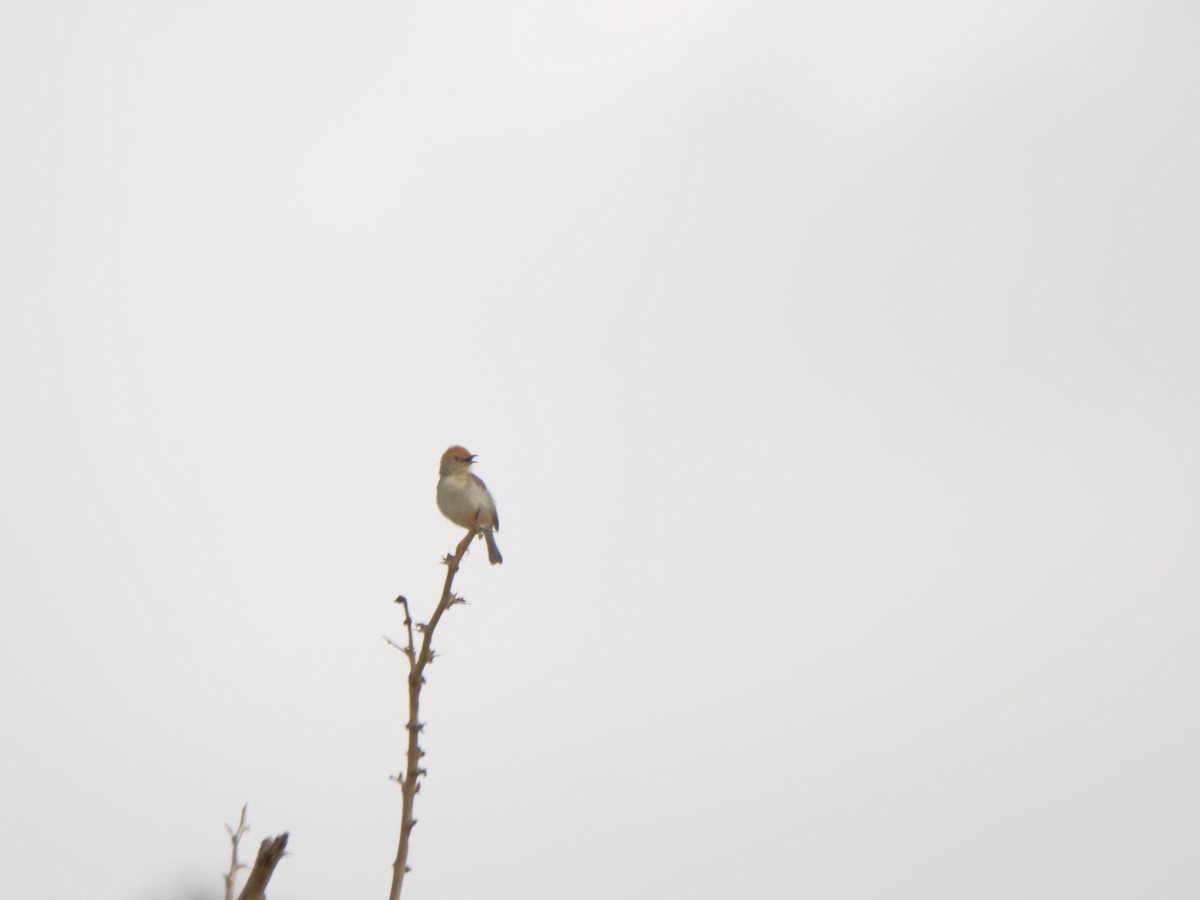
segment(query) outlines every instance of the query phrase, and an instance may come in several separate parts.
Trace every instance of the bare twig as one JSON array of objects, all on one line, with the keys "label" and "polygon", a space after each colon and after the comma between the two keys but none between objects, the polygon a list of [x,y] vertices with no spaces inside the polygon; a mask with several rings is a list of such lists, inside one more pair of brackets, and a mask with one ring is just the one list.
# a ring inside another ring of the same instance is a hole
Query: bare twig
[{"label": "bare twig", "polygon": [[[416,664],[414,636],[414,624],[408,604],[407,598],[402,595],[397,597],[395,602],[403,607],[405,615],[404,624],[406,628],[408,641],[407,646],[399,648],[406,654],[409,661],[410,673]],[[398,646],[393,641],[388,641],[394,646]]]},{"label": "bare twig", "polygon": [[246,884],[237,900],[266,900],[266,888],[276,866],[285,853],[289,834],[285,833],[273,838],[267,838],[261,843],[257,857]]},{"label": "bare twig", "polygon": [[248,804],[245,804],[242,809],[239,822],[235,830],[226,824],[226,829],[231,841],[231,859],[229,872],[225,876],[225,900],[234,900],[234,889],[238,872],[248,867],[239,861],[238,854],[240,841],[249,829],[246,821]]},{"label": "bare twig", "polygon": [[[426,774],[420,763],[424,753],[419,744],[419,735],[424,726],[419,720],[420,692],[425,680],[423,672],[435,656],[431,643],[435,629],[445,611],[451,606],[464,601],[452,593],[453,579],[471,542],[480,533],[472,528],[457,546],[454,554],[446,556],[443,561],[448,569],[441,597],[428,623],[414,625],[406,597],[401,596],[395,601],[404,608],[408,642],[407,647],[401,648],[409,660],[407,740],[406,766],[404,776],[396,778],[402,790],[402,817],[397,855],[394,864],[389,900],[399,900],[404,877],[409,870],[407,863],[411,831],[416,822],[413,816],[413,807],[416,793],[420,790],[419,779]],[[424,636],[418,653],[415,647],[414,628]]]}]

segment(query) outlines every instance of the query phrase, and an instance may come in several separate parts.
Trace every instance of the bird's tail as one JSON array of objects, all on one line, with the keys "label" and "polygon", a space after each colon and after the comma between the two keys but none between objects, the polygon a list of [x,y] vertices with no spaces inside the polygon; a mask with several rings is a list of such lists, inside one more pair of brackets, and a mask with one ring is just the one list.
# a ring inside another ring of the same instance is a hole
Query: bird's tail
[{"label": "bird's tail", "polygon": [[483,532],[488,548],[489,564],[494,565],[502,563],[503,559],[497,545],[492,531],[488,530]]}]

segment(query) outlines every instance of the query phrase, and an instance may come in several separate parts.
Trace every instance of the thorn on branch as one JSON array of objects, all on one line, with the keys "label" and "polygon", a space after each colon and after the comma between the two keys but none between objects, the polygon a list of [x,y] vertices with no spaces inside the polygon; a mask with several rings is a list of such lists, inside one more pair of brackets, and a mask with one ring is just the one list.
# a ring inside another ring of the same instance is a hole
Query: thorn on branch
[{"label": "thorn on branch", "polygon": [[381,637],[391,646],[407,655],[412,651],[411,646],[403,646],[385,635]]}]

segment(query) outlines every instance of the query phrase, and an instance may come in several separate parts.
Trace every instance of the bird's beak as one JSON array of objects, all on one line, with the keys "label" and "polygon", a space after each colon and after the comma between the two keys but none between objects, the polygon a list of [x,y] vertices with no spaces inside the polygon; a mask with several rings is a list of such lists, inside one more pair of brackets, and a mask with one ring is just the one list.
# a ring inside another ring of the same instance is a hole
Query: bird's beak
[{"label": "bird's beak", "polygon": [[469,454],[466,461],[470,464],[474,462],[477,458],[477,455],[473,454]]}]

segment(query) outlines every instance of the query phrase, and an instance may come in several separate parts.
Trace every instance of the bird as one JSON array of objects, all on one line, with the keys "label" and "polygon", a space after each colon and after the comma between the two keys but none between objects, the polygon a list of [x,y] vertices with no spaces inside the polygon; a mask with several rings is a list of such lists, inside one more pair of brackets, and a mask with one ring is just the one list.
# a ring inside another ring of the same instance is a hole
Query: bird
[{"label": "bird", "polygon": [[464,528],[479,530],[486,540],[490,565],[502,564],[503,560],[493,534],[500,527],[495,502],[483,481],[469,470],[477,457],[461,446],[455,445],[448,448],[441,457],[440,476],[437,487],[437,503],[440,510],[450,521]]}]

